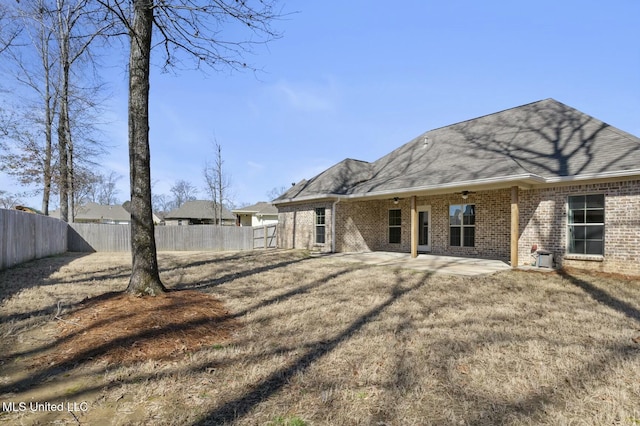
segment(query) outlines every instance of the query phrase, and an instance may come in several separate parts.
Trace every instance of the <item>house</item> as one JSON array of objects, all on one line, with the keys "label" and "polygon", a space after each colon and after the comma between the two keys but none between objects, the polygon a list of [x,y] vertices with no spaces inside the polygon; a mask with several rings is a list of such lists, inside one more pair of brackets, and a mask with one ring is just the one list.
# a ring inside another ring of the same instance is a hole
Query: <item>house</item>
[{"label": "house", "polygon": [[[91,223],[110,224],[129,225],[131,220],[130,213],[121,205],[104,205],[90,202],[84,205],[80,205],[76,207],[76,213],[74,219],[74,223]],[[60,214],[59,210],[54,210],[49,213],[49,216],[59,218]]]},{"label": "house", "polygon": [[266,202],[259,202],[253,205],[232,210],[232,213],[236,215],[237,219],[236,223],[240,226],[262,226],[272,224],[277,224],[278,220],[278,211],[276,207],[270,203]]},{"label": "house", "polygon": [[542,249],[554,255],[555,264],[640,275],[640,139],[553,99],[547,99],[463,122],[428,131],[374,162],[346,159],[314,177],[300,182],[274,201],[279,211],[278,247],[314,249],[327,252],[392,251],[411,253],[414,258],[420,252],[446,255],[501,259],[515,266],[532,264]]},{"label": "house", "polygon": [[232,226],[236,224],[236,217],[226,208],[222,207],[222,219],[218,218],[218,212],[214,210],[214,205],[213,201],[205,200],[186,201],[181,207],[170,211],[164,218],[166,226],[178,225],[213,224],[231,225]]}]

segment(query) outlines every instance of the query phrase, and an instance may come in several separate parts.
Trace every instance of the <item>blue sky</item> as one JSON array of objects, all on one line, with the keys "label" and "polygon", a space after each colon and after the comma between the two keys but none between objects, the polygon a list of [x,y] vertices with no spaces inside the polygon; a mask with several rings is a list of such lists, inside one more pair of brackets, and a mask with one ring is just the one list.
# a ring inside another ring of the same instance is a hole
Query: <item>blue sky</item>
[{"label": "blue sky", "polygon": [[[233,184],[234,200],[238,205],[265,200],[268,190],[309,178],[345,158],[373,161],[427,130],[551,97],[633,134],[640,135],[640,4],[637,0],[508,2],[504,1],[406,1],[399,3],[368,1],[327,1],[285,3],[285,12],[298,11],[275,25],[284,36],[246,58],[263,72],[201,74],[195,71],[164,74],[156,67],[151,77],[151,162],[155,193],[167,193],[176,180],[183,179],[203,188],[202,169],[207,158],[213,159],[212,143],[214,136],[222,146],[225,166]],[[101,160],[106,172],[113,170],[124,176],[119,183],[119,199],[128,199],[127,97],[124,67],[114,67],[107,79],[113,94],[107,109],[109,154]],[[12,185],[6,177],[0,177],[0,186]],[[30,204],[40,207],[39,197]]]}]

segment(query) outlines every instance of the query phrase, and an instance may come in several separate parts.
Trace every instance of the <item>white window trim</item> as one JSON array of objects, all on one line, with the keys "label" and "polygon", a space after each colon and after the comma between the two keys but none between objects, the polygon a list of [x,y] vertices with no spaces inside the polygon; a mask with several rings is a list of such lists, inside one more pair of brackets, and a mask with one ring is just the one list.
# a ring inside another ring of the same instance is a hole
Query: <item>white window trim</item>
[{"label": "white window trim", "polygon": [[[448,241],[449,243],[449,247],[472,248],[476,248],[476,237],[475,228],[476,230],[475,220],[477,215],[476,212],[477,210],[476,203],[469,203],[457,204],[449,204],[448,209],[448,227],[449,237]],[[450,216],[451,206],[462,206],[461,212],[462,216],[460,221],[460,225],[451,225],[450,220]],[[466,206],[474,206],[474,225],[464,225],[464,212]],[[464,246],[464,228],[474,228],[474,246]],[[450,235],[452,227],[458,227],[461,229],[460,236],[460,244],[455,246],[451,245],[451,235]]]},{"label": "white window trim", "polygon": [[[324,207],[318,207],[314,209],[314,244],[320,246],[325,245],[327,240],[326,227],[326,213],[327,209]],[[318,232],[317,232],[319,227],[322,227],[324,230],[324,242],[318,242]],[[318,210],[323,210],[324,224],[318,224]]]},{"label": "white window trim", "polygon": [[[401,244],[402,242],[402,210],[403,209],[395,207],[397,208],[390,208],[388,209],[387,220],[387,243],[390,244]],[[391,225],[389,224],[390,214],[391,211],[399,211],[400,213],[400,224],[398,225]],[[390,232],[392,228],[395,229],[400,229],[400,240],[397,242],[391,242],[390,239]]]},{"label": "white window trim", "polygon": [[[564,259],[571,260],[595,261],[600,262],[604,261],[606,249],[605,245],[606,241],[606,222],[607,198],[605,193],[601,192],[584,192],[584,193],[568,194],[566,198],[565,210],[566,214],[566,223],[565,230],[566,234],[565,243],[565,252]],[[593,223],[588,225],[597,226],[603,226],[603,254],[597,254],[573,253],[569,251],[571,245],[570,242],[570,234],[569,229],[571,225],[576,225],[570,223],[570,203],[569,201],[570,197],[579,196],[588,196],[591,195],[602,195],[604,204],[603,211],[603,223]]]}]

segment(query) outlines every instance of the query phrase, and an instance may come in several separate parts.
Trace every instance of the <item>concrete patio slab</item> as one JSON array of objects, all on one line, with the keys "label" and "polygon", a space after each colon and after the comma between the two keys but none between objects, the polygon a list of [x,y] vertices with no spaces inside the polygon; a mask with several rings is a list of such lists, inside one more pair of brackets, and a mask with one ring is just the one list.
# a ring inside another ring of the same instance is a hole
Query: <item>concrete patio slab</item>
[{"label": "concrete patio slab", "polygon": [[361,252],[357,253],[335,253],[327,255],[330,258],[347,262],[357,262],[372,265],[398,267],[422,271],[428,271],[447,274],[471,276],[491,274],[497,272],[510,269],[510,265],[505,262],[497,260],[444,256],[425,254],[419,254],[417,258],[411,258],[410,254],[406,253],[384,252]]}]

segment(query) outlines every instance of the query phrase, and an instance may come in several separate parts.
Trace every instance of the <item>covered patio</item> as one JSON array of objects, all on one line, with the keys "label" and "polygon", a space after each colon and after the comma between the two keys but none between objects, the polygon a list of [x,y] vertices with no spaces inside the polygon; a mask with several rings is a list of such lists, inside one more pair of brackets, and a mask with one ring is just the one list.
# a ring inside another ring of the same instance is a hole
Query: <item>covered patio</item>
[{"label": "covered patio", "polygon": [[373,252],[341,253],[335,253],[324,255],[331,258],[347,262],[363,263],[374,266],[384,266],[397,267],[423,271],[430,271],[436,273],[470,276],[486,275],[510,269],[509,264],[499,260],[484,259],[424,254],[418,254],[414,257],[409,253],[404,253],[380,251]]}]

